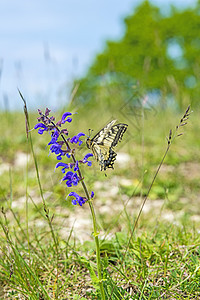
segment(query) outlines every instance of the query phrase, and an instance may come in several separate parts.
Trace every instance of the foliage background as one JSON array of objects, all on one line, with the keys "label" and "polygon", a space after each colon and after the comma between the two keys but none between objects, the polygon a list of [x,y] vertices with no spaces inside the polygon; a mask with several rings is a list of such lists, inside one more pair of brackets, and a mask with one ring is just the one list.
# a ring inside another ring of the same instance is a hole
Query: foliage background
[{"label": "foliage background", "polygon": [[189,102],[194,106],[199,105],[199,83],[200,69],[199,65],[200,49],[200,16],[199,12],[200,8],[200,2],[198,1],[195,7],[182,10],[176,8],[172,6],[170,13],[162,14],[160,9],[152,4],[148,1],[144,1],[136,9],[132,15],[126,17],[124,21],[125,29],[125,34],[119,41],[107,41],[105,48],[102,52],[98,54],[90,67],[86,76],[75,82],[78,86],[78,91],[75,98],[79,101],[99,101],[99,92],[102,97],[101,89],[105,89],[116,88],[116,94],[120,93],[121,99],[128,99],[133,92],[133,84],[138,85],[141,92],[152,96],[154,104],[160,101],[164,106],[171,105],[181,108],[185,107]]}]

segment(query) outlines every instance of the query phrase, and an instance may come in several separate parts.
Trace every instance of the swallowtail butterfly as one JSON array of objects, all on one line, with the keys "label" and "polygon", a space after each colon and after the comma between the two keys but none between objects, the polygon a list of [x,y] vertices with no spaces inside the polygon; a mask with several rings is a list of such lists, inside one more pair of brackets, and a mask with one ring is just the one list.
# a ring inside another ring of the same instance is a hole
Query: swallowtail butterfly
[{"label": "swallowtail butterfly", "polygon": [[91,149],[97,161],[99,162],[101,171],[106,169],[109,168],[113,168],[114,162],[116,159],[117,154],[115,152],[113,148],[115,147],[122,138],[128,126],[129,125],[121,123],[114,125],[116,121],[117,120],[114,120],[109,123],[102,129],[92,138],[87,138],[87,139],[86,143],[88,148]]}]

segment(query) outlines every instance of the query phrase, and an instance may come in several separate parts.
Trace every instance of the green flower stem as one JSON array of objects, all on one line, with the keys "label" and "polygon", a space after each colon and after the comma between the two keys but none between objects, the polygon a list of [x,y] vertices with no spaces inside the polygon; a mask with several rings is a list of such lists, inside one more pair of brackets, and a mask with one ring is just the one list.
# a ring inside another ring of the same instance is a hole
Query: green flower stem
[{"label": "green flower stem", "polygon": [[[105,300],[105,295],[103,286],[102,275],[101,265],[100,254],[99,238],[98,237],[99,233],[97,230],[97,224],[95,212],[94,207],[87,188],[81,173],[80,167],[77,171],[80,179],[81,179],[81,183],[87,199],[87,201],[89,204],[90,209],[92,217],[93,223],[93,230],[94,230],[93,234],[95,239],[96,249],[96,253],[97,269],[99,284],[101,295],[101,299],[104,300]],[[66,145],[69,150],[70,148],[68,141],[65,138],[63,134],[61,134],[62,138]],[[74,154],[72,153],[71,152],[71,156],[74,163],[76,163],[76,159]],[[51,122],[59,132],[60,132],[59,128],[55,125],[55,123],[51,121]]]},{"label": "green flower stem", "polygon": [[101,296],[102,299],[105,300],[104,287],[103,289],[102,272],[101,268],[100,251],[99,240],[98,238],[99,232],[97,232],[97,225],[95,213],[92,201],[91,202],[91,198],[88,202],[89,204],[92,216],[93,222],[94,233],[93,233],[95,240],[96,248],[96,252],[97,268],[99,283],[100,288]]},{"label": "green flower stem", "polygon": [[[101,299],[104,300],[105,300],[105,295],[103,286],[102,275],[101,265],[100,254],[99,238],[98,237],[99,233],[97,230],[97,224],[96,217],[93,204],[88,191],[85,183],[83,179],[81,181],[81,183],[83,188],[87,199],[88,201],[92,217],[93,223],[93,230],[94,230],[93,234],[95,239],[96,248],[96,252],[97,270],[98,274],[99,284],[101,295]],[[80,169],[80,167],[77,171],[80,178],[82,178],[82,175]],[[72,154],[72,158],[75,163],[76,161],[74,154]]]}]

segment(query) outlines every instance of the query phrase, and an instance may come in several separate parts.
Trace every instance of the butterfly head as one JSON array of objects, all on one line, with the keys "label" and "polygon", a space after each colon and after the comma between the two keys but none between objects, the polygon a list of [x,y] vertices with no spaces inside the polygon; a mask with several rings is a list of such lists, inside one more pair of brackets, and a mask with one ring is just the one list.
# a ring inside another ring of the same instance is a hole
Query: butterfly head
[{"label": "butterfly head", "polygon": [[86,142],[86,146],[87,144],[88,149],[91,149],[91,142],[92,144],[91,138],[90,138],[93,130],[91,129],[89,129],[89,136],[87,136]]},{"label": "butterfly head", "polygon": [[91,147],[91,139],[88,137],[86,140],[86,144],[89,150]]}]

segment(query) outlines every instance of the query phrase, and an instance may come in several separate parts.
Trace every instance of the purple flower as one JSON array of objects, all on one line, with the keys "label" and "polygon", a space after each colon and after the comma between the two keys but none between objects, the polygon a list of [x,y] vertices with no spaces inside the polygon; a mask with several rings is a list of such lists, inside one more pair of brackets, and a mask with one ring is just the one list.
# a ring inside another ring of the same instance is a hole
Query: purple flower
[{"label": "purple flower", "polygon": [[61,145],[57,144],[59,143],[55,143],[51,145],[50,150],[51,152],[56,154],[57,156],[58,154],[57,159],[60,160],[63,158],[61,157],[63,154],[63,152],[61,148]]},{"label": "purple flower", "polygon": [[48,116],[51,111],[50,109],[46,108],[45,112],[45,116]]},{"label": "purple flower", "polygon": [[69,122],[69,124],[72,120],[73,119],[67,116],[72,115],[72,113],[68,112],[66,112],[62,115],[61,122],[63,125],[65,122]]},{"label": "purple flower", "polygon": [[68,135],[68,130],[66,128],[61,130],[61,134]]},{"label": "purple flower", "polygon": [[91,198],[95,197],[94,196],[94,192],[92,190],[91,194]]},{"label": "purple flower", "polygon": [[48,144],[48,145],[53,144],[55,144],[56,143],[59,136],[59,133],[56,129],[55,132],[54,131],[51,135],[51,140]]},{"label": "purple flower", "polygon": [[72,200],[72,204],[75,205],[79,204],[81,206],[86,202],[86,198],[84,196],[84,198],[80,196],[76,193],[74,192],[70,192],[68,196],[73,196],[76,198]]},{"label": "purple flower", "polygon": [[87,163],[88,166],[91,166],[92,164],[92,162],[87,160],[89,159],[88,158],[93,156],[93,154],[91,153],[87,153],[89,154],[86,154],[83,160],[83,163]]},{"label": "purple flower", "polygon": [[48,127],[46,126],[42,123],[39,123],[35,125],[34,129],[38,129],[39,128],[38,132],[39,134],[43,134],[44,131],[48,131]]},{"label": "purple flower", "polygon": [[55,168],[62,167],[63,167],[61,171],[63,172],[61,173],[65,173],[66,171],[66,169],[72,168],[74,164],[70,163],[67,164],[62,162],[58,162],[60,163],[57,163]]},{"label": "purple flower", "polygon": [[72,172],[73,171],[68,171],[63,178],[63,181],[66,180],[66,185],[69,187],[73,186],[72,185],[76,186],[78,184],[79,180],[79,178],[77,174]]},{"label": "purple flower", "polygon": [[79,133],[75,136],[72,137],[69,141],[72,143],[77,143],[75,144],[79,143],[79,147],[83,142],[80,140],[78,139],[82,136],[85,136],[85,134],[81,132]]}]

